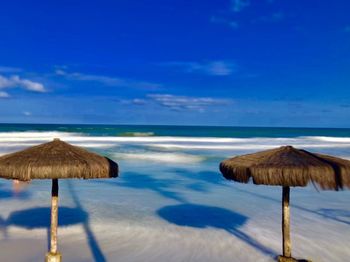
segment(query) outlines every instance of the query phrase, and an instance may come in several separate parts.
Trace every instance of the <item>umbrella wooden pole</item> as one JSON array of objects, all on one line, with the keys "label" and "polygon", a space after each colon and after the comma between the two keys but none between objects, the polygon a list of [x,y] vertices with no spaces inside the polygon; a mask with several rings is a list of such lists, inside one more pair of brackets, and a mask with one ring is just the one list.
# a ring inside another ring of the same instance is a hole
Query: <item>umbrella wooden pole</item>
[{"label": "umbrella wooden pole", "polygon": [[290,196],[290,187],[286,186],[283,187],[282,200],[282,224],[283,244],[283,256],[289,258],[291,258],[291,249],[290,228],[290,210],[289,206]]},{"label": "umbrella wooden pole", "polygon": [[52,253],[56,253],[57,251],[57,236],[58,216],[58,181],[57,179],[53,179],[52,182],[52,190],[51,209],[51,228],[50,247],[50,252]]},{"label": "umbrella wooden pole", "polygon": [[46,258],[46,262],[60,262],[61,260],[61,256],[57,250],[57,237],[58,217],[58,189],[59,191],[58,183],[58,179],[52,179],[52,191],[51,196],[52,194],[51,203],[51,218],[50,239],[50,251],[47,253]]}]

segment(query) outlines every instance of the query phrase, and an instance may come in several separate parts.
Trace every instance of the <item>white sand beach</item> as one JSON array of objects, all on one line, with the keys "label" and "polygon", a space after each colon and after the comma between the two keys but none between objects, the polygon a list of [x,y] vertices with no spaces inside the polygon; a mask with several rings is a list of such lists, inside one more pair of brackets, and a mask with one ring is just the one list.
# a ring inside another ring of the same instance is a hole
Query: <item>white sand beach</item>
[{"label": "white sand beach", "polygon": [[[217,163],[224,158],[243,151],[231,150],[193,149],[187,150],[173,149],[161,152],[148,147],[149,140],[142,142],[146,137],[126,141],[89,137],[78,134],[54,133],[35,133],[23,138],[16,149],[37,143],[37,136],[48,140],[59,135],[62,139],[76,143],[83,141],[87,144],[94,142],[103,145],[89,148],[109,155],[120,164],[121,174],[120,178],[105,180],[60,180],[59,239],[59,249],[64,261],[75,262],[91,261],[152,262],[208,261],[212,262],[245,261],[274,261],[274,256],[281,254],[281,187],[246,185],[225,181],[219,173]],[[291,189],[291,210],[292,248],[293,256],[323,262],[333,261],[344,262],[350,255],[348,245],[350,226],[349,192],[318,191],[312,187]],[[19,262],[42,261],[47,250],[47,232],[49,224],[49,216],[51,181],[34,181],[22,191],[14,194],[11,181],[1,180],[0,184],[1,220],[0,241],[1,261]],[[318,150],[349,157],[349,141],[324,138],[305,138],[260,140],[252,139],[219,141],[180,141],[168,138],[175,145],[231,146],[238,143],[245,144],[251,150],[287,143],[299,146],[311,144]],[[13,151],[12,143],[4,134],[0,142],[3,153]],[[143,146],[133,149],[132,143]],[[158,138],[152,137],[152,144]],[[169,143],[168,140],[156,143]]]}]

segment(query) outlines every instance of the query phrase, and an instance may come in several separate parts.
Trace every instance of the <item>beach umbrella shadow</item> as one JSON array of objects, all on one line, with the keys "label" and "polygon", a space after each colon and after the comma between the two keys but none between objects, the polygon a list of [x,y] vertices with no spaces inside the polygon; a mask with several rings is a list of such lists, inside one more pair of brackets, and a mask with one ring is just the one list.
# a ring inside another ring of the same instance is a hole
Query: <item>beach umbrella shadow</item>
[{"label": "beach umbrella shadow", "polygon": [[123,177],[120,178],[119,183],[117,183],[106,181],[94,181],[97,183],[104,183],[110,185],[115,185],[119,187],[130,188],[140,190],[149,190],[154,192],[165,198],[174,200],[182,203],[186,203],[187,201],[181,194],[172,190],[173,186],[177,184],[178,180],[174,179],[165,178],[159,179],[153,177],[147,174],[130,172],[125,172]]},{"label": "beach umbrella shadow", "polygon": [[[316,210],[309,209],[305,207],[295,204],[291,204],[292,207],[302,211],[310,213],[314,215],[320,216],[324,218],[332,220],[337,222],[342,223],[349,225],[350,225],[350,211],[346,210],[338,209],[324,209],[324,208]],[[280,203],[281,201],[272,197],[254,192],[249,191],[245,190],[235,187],[234,190],[239,192],[240,193],[248,194],[255,197],[260,199],[261,198],[270,201]]]},{"label": "beach umbrella shadow", "polygon": [[346,210],[338,209],[327,209],[323,208],[325,209],[320,209],[317,211],[315,212],[317,213],[324,217],[328,219],[331,219],[345,224],[350,225],[350,211]]},{"label": "beach umbrella shadow", "polygon": [[[88,218],[84,220],[82,224],[84,232],[85,232],[87,240],[95,262],[106,262],[106,259],[102,251],[94,234],[90,226],[89,220],[89,216]],[[67,186],[73,201],[77,209],[81,211],[81,212],[85,212],[83,207],[75,190],[73,184],[71,181],[67,181]]]},{"label": "beach umbrella shadow", "polygon": [[248,217],[233,211],[227,209],[211,206],[191,204],[181,204],[179,205],[165,206],[157,211],[158,215],[165,220],[173,224],[180,226],[184,226],[198,228],[211,228],[209,227],[225,230],[266,255],[272,257],[276,256],[275,252],[259,243],[259,242],[242,231],[238,229],[248,221]]},{"label": "beach umbrella shadow", "polygon": [[209,171],[192,172],[188,170],[180,168],[172,168],[174,169],[169,170],[177,175],[187,179],[190,179],[196,181],[197,183],[200,182],[210,184],[224,186],[228,186],[225,184],[225,180],[220,177],[217,172]]},{"label": "beach umbrella shadow", "polygon": [[6,224],[6,220],[1,217],[0,218],[0,231],[4,236],[6,240],[8,237]]},{"label": "beach umbrella shadow", "polygon": [[[42,228],[47,229],[47,243],[49,247],[50,241],[50,221],[46,218],[50,217],[51,211],[50,207],[37,207],[34,208],[12,212],[8,218],[5,222],[6,226],[16,226],[24,228],[29,230],[38,229]],[[58,225],[65,227],[78,224],[83,223],[88,220],[88,214],[80,209],[78,208],[63,207],[59,207],[59,219]]]}]

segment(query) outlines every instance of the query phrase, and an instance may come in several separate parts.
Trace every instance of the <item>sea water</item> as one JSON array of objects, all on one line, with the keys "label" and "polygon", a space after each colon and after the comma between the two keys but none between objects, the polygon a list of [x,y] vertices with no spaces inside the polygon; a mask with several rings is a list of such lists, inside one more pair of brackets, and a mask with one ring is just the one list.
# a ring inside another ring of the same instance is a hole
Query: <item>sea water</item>
[{"label": "sea water", "polygon": [[[219,162],[228,157],[286,145],[350,159],[350,129],[261,128],[223,127],[138,126],[80,125],[29,125],[1,124],[0,129],[0,154],[9,153],[58,138],[62,140],[108,156],[120,165],[120,177],[115,179],[91,180],[60,180],[59,247],[65,261],[125,261],[129,262],[164,261],[273,261],[274,257],[281,253],[281,187],[248,185],[226,181],[218,171]],[[347,261],[350,256],[348,245],[350,238],[350,192],[319,191],[311,185],[305,188],[292,188],[291,193],[291,211],[292,251],[294,256],[319,261]],[[0,251],[1,261],[40,261],[47,248],[47,229],[49,225],[50,181],[34,181],[19,188],[12,181],[2,180],[0,184]],[[20,244],[21,252],[16,251]]]}]

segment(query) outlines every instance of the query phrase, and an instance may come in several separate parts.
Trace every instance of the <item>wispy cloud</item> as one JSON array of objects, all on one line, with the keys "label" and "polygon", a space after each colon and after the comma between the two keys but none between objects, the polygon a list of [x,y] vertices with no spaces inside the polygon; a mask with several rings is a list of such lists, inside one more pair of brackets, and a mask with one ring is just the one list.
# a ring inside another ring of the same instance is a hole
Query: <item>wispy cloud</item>
[{"label": "wispy cloud", "polygon": [[0,91],[0,98],[8,98],[11,96],[6,92]]},{"label": "wispy cloud", "polygon": [[207,107],[211,106],[228,104],[229,100],[224,99],[220,99],[208,97],[199,97],[179,96],[167,94],[151,94],[146,96],[158,104],[164,107],[170,108],[172,110],[180,111],[187,110],[204,111]]},{"label": "wispy cloud", "polygon": [[[213,23],[220,24],[224,25],[236,30],[240,28],[244,28],[244,25],[248,23],[252,24],[261,23],[276,23],[281,21],[285,19],[286,15],[284,12],[280,11],[271,12],[263,15],[258,16],[254,13],[246,13],[248,14],[243,16],[240,14],[245,9],[252,5],[250,0],[230,0],[230,8],[225,10],[218,12],[210,17],[210,21]],[[270,5],[274,3],[274,0],[265,0],[265,5]]]},{"label": "wispy cloud", "polygon": [[33,81],[28,79],[22,78],[21,77],[17,75],[13,75],[8,77],[6,76],[0,75],[0,89],[14,88],[17,87],[22,88],[29,91],[38,92],[46,92],[46,90],[45,86],[41,83]]},{"label": "wispy cloud", "polygon": [[144,99],[140,99],[136,98],[137,99],[133,99],[132,102],[134,105],[144,105],[148,102]]},{"label": "wispy cloud", "polygon": [[136,98],[132,99],[117,99],[115,100],[121,104],[126,105],[134,105],[141,106],[145,105],[149,103],[150,102],[146,100],[148,99],[139,98]]},{"label": "wispy cloud", "polygon": [[239,12],[246,8],[246,7],[250,6],[250,1],[248,0],[231,0],[231,7],[234,12]]},{"label": "wispy cloud", "polygon": [[[231,0],[231,9],[235,12],[240,12],[251,5],[251,1],[249,0]],[[266,3],[271,4],[276,0],[266,0]]]},{"label": "wispy cloud", "polygon": [[22,69],[20,68],[14,67],[0,66],[0,73],[17,73],[22,71]]},{"label": "wispy cloud", "polygon": [[270,23],[276,23],[281,21],[285,19],[285,13],[281,11],[277,11],[279,12],[276,12],[262,16],[258,17],[257,18],[252,20],[252,23],[257,23],[261,22]]},{"label": "wispy cloud", "polygon": [[88,74],[76,72],[70,73],[65,71],[61,69],[58,69],[55,71],[56,75],[64,77],[72,80],[79,81],[96,82],[106,86],[121,87],[135,88],[139,89],[156,90],[161,86],[160,84],[149,82],[144,81],[140,81],[129,79],[117,77],[113,77],[102,75]]},{"label": "wispy cloud", "polygon": [[237,66],[235,63],[227,61],[221,61],[199,62],[187,62],[173,61],[175,62],[171,62],[161,63],[161,65],[167,66],[176,67],[187,73],[200,73],[208,75],[219,76],[227,76],[232,74],[236,72],[237,70]]},{"label": "wispy cloud", "polygon": [[32,113],[28,111],[24,111],[21,113],[25,116],[31,116],[32,114]]}]

